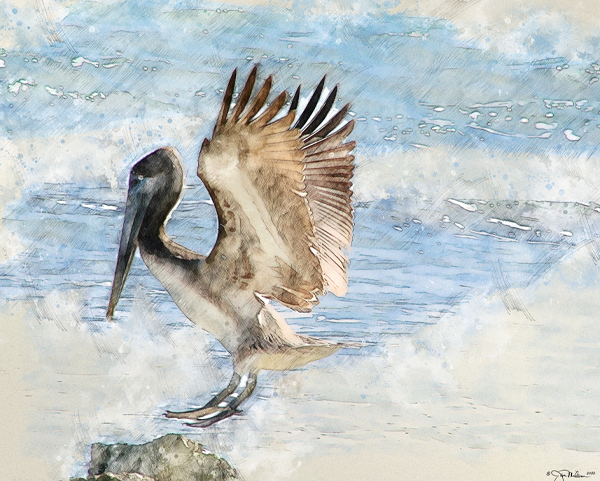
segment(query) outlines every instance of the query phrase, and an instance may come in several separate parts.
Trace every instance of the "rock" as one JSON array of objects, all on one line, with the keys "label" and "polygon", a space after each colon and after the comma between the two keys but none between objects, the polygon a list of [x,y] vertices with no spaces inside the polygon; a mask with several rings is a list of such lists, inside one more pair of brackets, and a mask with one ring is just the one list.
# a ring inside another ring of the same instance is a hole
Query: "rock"
[{"label": "rock", "polygon": [[87,481],[224,481],[240,479],[234,469],[224,460],[203,450],[202,445],[177,434],[168,434],[151,442],[140,445],[119,444],[109,445],[98,443],[92,445],[91,461]]}]

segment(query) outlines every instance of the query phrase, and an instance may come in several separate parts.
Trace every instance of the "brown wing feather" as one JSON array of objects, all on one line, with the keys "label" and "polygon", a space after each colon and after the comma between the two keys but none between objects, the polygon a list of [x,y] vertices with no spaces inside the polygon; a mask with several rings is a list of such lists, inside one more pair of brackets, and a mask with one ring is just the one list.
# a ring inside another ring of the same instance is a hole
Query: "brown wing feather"
[{"label": "brown wing feather", "polygon": [[[354,142],[342,143],[352,131],[354,127],[354,121],[350,121],[336,131],[350,107],[346,105],[314,134],[304,137],[305,166],[303,172],[305,176],[305,187],[315,228],[315,233],[319,247],[319,256],[324,278],[324,282],[328,290],[341,297],[347,293],[347,270],[349,262],[345,252],[350,246],[352,238],[353,218],[351,180],[353,176],[354,166],[354,156],[348,154],[356,147]],[[316,130],[320,126],[312,126],[311,131]]]},{"label": "brown wing feather", "polygon": [[256,75],[254,68],[231,113],[228,117],[235,86],[235,70],[228,85],[212,139],[203,143],[198,165],[198,174],[213,198],[219,221],[219,232],[216,244],[207,260],[207,266],[214,266],[213,279],[224,288],[253,292],[278,300],[286,306],[302,311],[310,310],[326,286],[337,295],[345,294],[347,283],[346,271],[348,262],[343,250],[349,247],[352,234],[351,182],[354,157],[348,154],[354,148],[354,143],[342,144],[354,125],[350,123],[330,135],[342,123],[343,115],[336,115],[326,122],[335,94],[330,96],[313,118],[323,81],[301,116],[306,127],[304,132],[292,126],[296,110],[273,122],[285,103],[287,95],[284,91],[259,115],[265,104],[272,85],[271,76],[251,101]]}]

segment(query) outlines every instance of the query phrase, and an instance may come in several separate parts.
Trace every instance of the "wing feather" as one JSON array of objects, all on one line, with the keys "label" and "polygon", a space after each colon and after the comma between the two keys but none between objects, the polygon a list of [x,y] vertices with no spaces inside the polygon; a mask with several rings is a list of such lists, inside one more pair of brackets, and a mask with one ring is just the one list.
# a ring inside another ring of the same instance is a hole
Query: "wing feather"
[{"label": "wing feather", "polygon": [[[282,92],[273,102],[261,115],[250,123],[255,124],[256,127],[260,127],[264,126],[274,118],[281,109],[285,102],[287,98],[287,92]],[[287,121],[285,117],[274,123],[276,125],[271,125],[270,128],[273,133],[280,131],[282,125],[284,125]],[[290,122],[293,121],[293,115]]]},{"label": "wing feather", "polygon": [[264,83],[260,90],[256,96],[254,101],[245,116],[242,118],[241,123],[248,124],[252,119],[263,107],[267,99],[271,89],[272,85],[272,78],[273,77],[269,76]]},{"label": "wing feather", "polygon": [[300,116],[296,124],[295,123],[295,128],[302,129],[309,120],[313,113],[318,103],[321,94],[324,88],[325,81],[326,77],[324,76],[321,80],[310,99],[306,107]]},{"label": "wing feather", "polygon": [[336,128],[338,127],[341,122],[345,118],[350,108],[350,104],[346,104],[345,106],[320,129],[316,132],[308,137],[306,140],[308,142],[314,139],[324,138]]},{"label": "wing feather", "polygon": [[355,146],[355,142],[349,142],[341,145],[341,146],[324,151],[318,151],[312,154],[308,154],[305,161],[306,163],[317,162],[323,160],[328,160],[337,158],[341,158],[346,155],[353,150]]},{"label": "wing feather", "polygon": [[251,96],[254,85],[256,79],[257,71],[256,65],[252,70],[241,93],[239,97],[236,105],[230,117],[229,122],[234,123],[238,121],[241,114],[245,108]]},{"label": "wing feather", "polygon": [[306,155],[309,155],[326,151],[338,147],[341,143],[352,131],[354,127],[354,120],[352,120],[346,124],[339,130],[333,134],[319,141],[308,145],[304,148]]},{"label": "wing feather", "polygon": [[330,93],[325,102],[317,114],[307,127],[302,130],[303,136],[308,135],[312,133],[318,128],[328,115],[335,100],[337,93],[338,88],[336,85]]},{"label": "wing feather", "polygon": [[233,96],[236,78],[237,73],[237,69],[234,69],[227,86],[224,95],[224,99],[220,111],[218,118],[215,124],[215,131],[222,125],[226,122],[227,118],[227,114],[229,110]]},{"label": "wing feather", "polygon": [[348,259],[344,251],[349,248],[352,236],[353,218],[351,195],[354,156],[349,155],[355,146],[354,142],[343,143],[354,127],[353,121],[341,125],[350,105],[331,116],[337,92],[337,85],[317,111],[325,80],[320,82],[295,124],[300,88],[296,91],[289,113],[274,121],[288,98],[286,92],[281,93],[265,108],[273,80],[269,76],[252,100],[252,92],[256,82],[256,66],[250,74],[232,110],[231,105],[234,95],[236,70],[230,78],[211,140],[204,140],[198,163],[198,175],[207,188],[215,205],[219,222],[217,242],[207,259],[207,265],[214,282],[230,289],[237,285],[237,292],[246,291],[277,299],[282,304],[300,311],[309,311],[327,289],[340,296],[346,292]]}]

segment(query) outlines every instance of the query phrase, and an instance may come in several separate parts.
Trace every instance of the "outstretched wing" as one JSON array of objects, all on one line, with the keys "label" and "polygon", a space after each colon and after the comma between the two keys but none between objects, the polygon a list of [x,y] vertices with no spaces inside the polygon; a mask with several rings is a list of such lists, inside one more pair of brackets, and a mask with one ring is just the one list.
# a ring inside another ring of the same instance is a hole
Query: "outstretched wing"
[{"label": "outstretched wing", "polygon": [[354,158],[349,155],[355,143],[341,144],[353,129],[352,121],[336,131],[347,112],[348,105],[325,123],[335,99],[337,86],[332,92],[319,111],[314,115],[324,84],[323,80],[295,124],[299,95],[297,91],[287,115],[275,120],[286,101],[287,93],[283,92],[265,108],[272,83],[270,76],[250,102],[257,72],[255,66],[238,98],[235,106],[229,114],[234,93],[236,70],[231,76],[211,140],[203,143],[198,162],[198,174],[209,192],[217,210],[219,229],[217,241],[206,261],[216,282],[278,300],[288,307],[302,311],[310,310],[327,288],[338,295],[345,294],[347,284],[346,271],[348,262],[343,252],[350,244],[352,232],[351,185]]}]

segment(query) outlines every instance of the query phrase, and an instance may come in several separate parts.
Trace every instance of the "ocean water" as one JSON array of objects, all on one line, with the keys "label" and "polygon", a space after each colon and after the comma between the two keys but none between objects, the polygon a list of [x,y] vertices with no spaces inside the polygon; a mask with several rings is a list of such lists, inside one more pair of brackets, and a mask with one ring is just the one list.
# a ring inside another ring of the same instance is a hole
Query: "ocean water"
[{"label": "ocean water", "polygon": [[[136,1],[115,5],[81,3],[72,5],[57,26],[51,41],[38,32],[25,29],[27,10],[15,11],[1,28],[10,29],[21,45],[0,51],[2,94],[0,108],[3,138],[14,139],[40,134],[83,133],[116,125],[149,123],[147,137],[133,142],[160,141],[162,128],[151,121],[183,116],[213,118],[229,73],[236,67],[243,73],[260,63],[262,75],[274,74],[276,89],[294,90],[299,83],[309,90],[324,74],[341,85],[339,105],[351,101],[358,126],[355,136],[362,150],[379,152],[414,150],[419,145],[450,145],[457,150],[474,147],[511,152],[555,152],[567,154],[595,149],[600,137],[597,94],[600,64],[586,54],[569,58],[552,56],[553,51],[531,49],[530,55],[501,55],[488,51],[485,44],[461,38],[458,31],[445,20],[397,15],[295,15],[275,9],[230,7],[220,8],[198,2],[179,2],[175,5]],[[208,123],[200,134],[211,132]]]},{"label": "ocean water", "polygon": [[[325,296],[311,314],[304,314],[282,309],[295,331],[326,339],[363,341],[374,344],[386,336],[409,335],[424,325],[435,323],[461,303],[469,302],[475,296],[487,296],[526,288],[557,263],[580,247],[586,247],[595,262],[600,257],[599,240],[600,204],[447,198],[436,202],[390,199],[359,203],[355,207],[355,234],[350,254],[349,291],[346,297]],[[76,290],[84,300],[80,319],[92,330],[103,329],[120,236],[126,192],[105,187],[85,187],[74,185],[43,184],[26,192],[19,201],[8,207],[3,223],[27,249],[0,268],[0,279],[5,301],[37,301],[54,291]],[[168,232],[180,243],[207,256],[216,238],[216,214],[205,188],[191,185],[185,191],[182,201],[168,225]],[[136,255],[116,316],[126,318],[136,294],[151,300],[158,315],[173,329],[186,329],[193,326],[182,314]],[[507,308],[527,311],[524,305],[507,299]]]}]

